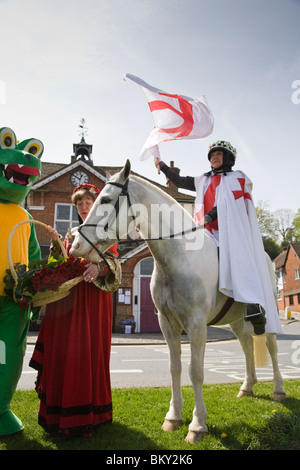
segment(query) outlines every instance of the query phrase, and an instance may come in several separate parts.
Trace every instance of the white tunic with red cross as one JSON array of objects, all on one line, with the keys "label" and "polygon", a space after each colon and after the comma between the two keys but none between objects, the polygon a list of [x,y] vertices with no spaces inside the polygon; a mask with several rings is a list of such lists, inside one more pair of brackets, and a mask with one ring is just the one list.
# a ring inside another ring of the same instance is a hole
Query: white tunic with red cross
[{"label": "white tunic with red cross", "polygon": [[195,186],[197,193],[195,204],[195,219],[198,223],[213,207],[217,206],[218,219],[205,226],[219,247],[219,290],[239,302],[247,303],[257,303],[264,307],[267,318],[266,333],[281,333],[281,327],[264,249],[251,192],[252,184],[249,178],[242,171],[235,171],[225,174],[220,174],[207,176],[203,175],[195,178]]}]

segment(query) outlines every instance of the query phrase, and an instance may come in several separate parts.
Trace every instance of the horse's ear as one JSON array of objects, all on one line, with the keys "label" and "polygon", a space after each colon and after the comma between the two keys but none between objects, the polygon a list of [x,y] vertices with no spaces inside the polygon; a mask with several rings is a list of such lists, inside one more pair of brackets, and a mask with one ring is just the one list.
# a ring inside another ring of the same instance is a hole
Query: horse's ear
[{"label": "horse's ear", "polygon": [[131,164],[129,159],[127,159],[124,169],[125,169],[125,178],[127,179],[129,177],[131,169]]},{"label": "horse's ear", "polygon": [[131,166],[131,164],[129,160],[127,160],[125,165],[121,171],[120,174],[120,179],[125,182],[128,178],[130,174]]},{"label": "horse's ear", "polygon": [[131,164],[128,158],[126,162],[126,163],[122,171],[123,171],[123,174],[125,181],[127,180],[130,174],[131,168]]},{"label": "horse's ear", "polygon": [[110,173],[106,171],[106,181],[109,181],[111,178],[111,174]]}]

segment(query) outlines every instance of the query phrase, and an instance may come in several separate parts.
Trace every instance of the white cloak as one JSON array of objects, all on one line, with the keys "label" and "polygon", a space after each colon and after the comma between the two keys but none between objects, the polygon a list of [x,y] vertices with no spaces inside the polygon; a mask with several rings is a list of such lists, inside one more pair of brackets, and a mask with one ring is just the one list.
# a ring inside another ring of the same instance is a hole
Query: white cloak
[{"label": "white cloak", "polygon": [[[281,326],[266,257],[251,193],[252,184],[249,178],[240,170],[221,175],[220,183],[215,190],[215,203],[218,215],[218,230],[214,230],[212,234],[219,248],[219,291],[239,302],[246,303],[258,303],[265,309],[267,321],[266,328],[266,333],[282,333]],[[203,205],[204,195],[211,181],[211,176],[203,175],[195,178],[195,184],[197,195],[195,204],[197,212]]]}]

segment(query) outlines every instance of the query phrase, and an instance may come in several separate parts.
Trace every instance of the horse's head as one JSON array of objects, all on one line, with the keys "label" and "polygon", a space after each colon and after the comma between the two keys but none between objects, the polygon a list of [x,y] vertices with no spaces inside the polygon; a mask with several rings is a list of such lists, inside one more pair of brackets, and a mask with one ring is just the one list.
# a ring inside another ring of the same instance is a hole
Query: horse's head
[{"label": "horse's head", "polygon": [[110,177],[94,204],[83,225],[81,225],[73,243],[70,253],[75,257],[83,257],[93,262],[97,262],[101,259],[98,252],[103,253],[116,243],[116,241],[127,233],[126,227],[124,227],[124,233],[120,233],[119,228],[121,224],[116,224],[117,218],[124,200],[123,196],[127,197],[127,188],[131,165],[128,159],[125,165],[120,172]]}]

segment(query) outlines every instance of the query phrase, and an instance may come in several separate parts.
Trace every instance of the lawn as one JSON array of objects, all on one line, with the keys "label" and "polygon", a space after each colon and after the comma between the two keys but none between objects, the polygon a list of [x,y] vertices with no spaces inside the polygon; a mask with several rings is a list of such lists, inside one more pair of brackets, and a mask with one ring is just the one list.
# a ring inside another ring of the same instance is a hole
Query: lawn
[{"label": "lawn", "polygon": [[202,450],[300,450],[300,381],[285,381],[287,399],[282,403],[277,403],[272,400],[272,383],[265,382],[255,385],[255,397],[236,398],[240,384],[228,385],[204,385],[204,399],[207,406],[209,434],[201,441],[192,446],[184,441],[192,415],[193,405],[193,397],[192,388],[188,386],[183,387],[184,408],[183,413],[183,424],[181,428],[171,433],[165,433],[161,428],[170,400],[170,388],[134,388],[113,390],[113,402],[114,414],[113,423],[104,425],[96,430],[92,438],[79,438],[61,439],[47,434],[37,423],[37,418],[39,402],[35,391],[16,391],[11,409],[22,419],[25,429],[17,435],[0,438],[0,450],[98,450],[115,451],[122,450],[149,451],[179,450],[183,451]]}]

